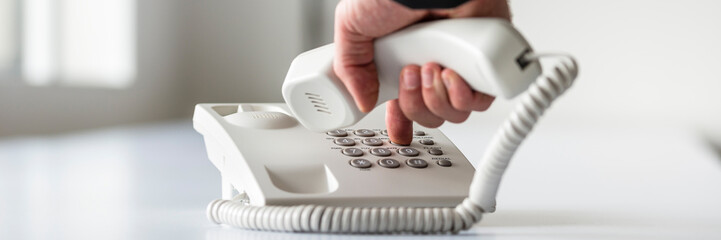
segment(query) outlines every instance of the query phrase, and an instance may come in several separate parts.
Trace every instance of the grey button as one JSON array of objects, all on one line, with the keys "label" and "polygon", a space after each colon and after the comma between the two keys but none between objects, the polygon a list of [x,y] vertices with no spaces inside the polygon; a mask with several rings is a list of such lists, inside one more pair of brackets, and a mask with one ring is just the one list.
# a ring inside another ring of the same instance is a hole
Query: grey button
[{"label": "grey button", "polygon": [[431,149],[427,152],[429,152],[429,154],[436,155],[442,155],[443,153],[443,151],[439,149]]},{"label": "grey button", "polygon": [[406,161],[406,164],[411,167],[416,168],[426,168],[428,165],[426,161],[422,159],[414,158],[415,159],[410,159]]},{"label": "grey button", "polygon": [[386,168],[396,168],[400,166],[400,162],[394,159],[386,158],[387,159],[382,159],[377,161],[378,165],[379,165]]},{"label": "grey button", "polygon": [[415,131],[412,133],[416,136],[424,136],[427,134],[423,131]]},{"label": "grey button", "polygon": [[448,160],[440,160],[436,161],[437,165],[444,167],[448,167],[452,166],[452,162]]},{"label": "grey button", "polygon": [[405,156],[418,156],[420,152],[417,150],[413,148],[400,148],[399,150],[398,148],[398,153]]},{"label": "grey button", "polygon": [[359,129],[354,132],[355,135],[363,137],[370,137],[375,136],[375,132],[371,130],[367,129]]},{"label": "grey button", "polygon": [[434,141],[430,139],[423,139],[418,142],[424,145],[434,145]]},{"label": "grey button", "polygon": [[380,133],[385,136],[388,136],[387,130],[382,130]]},{"label": "grey button", "polygon": [[357,148],[346,148],[342,150],[342,152],[343,154],[349,156],[361,156],[363,155],[363,151],[361,149]]},{"label": "grey button", "polygon": [[381,140],[377,138],[366,138],[362,140],[362,143],[366,145],[373,146],[379,146],[383,144],[382,140]]},{"label": "grey button", "polygon": [[374,148],[370,150],[370,153],[377,156],[389,156],[391,155],[391,151],[385,148]]},{"label": "grey button", "polygon": [[371,166],[371,162],[369,160],[363,159],[353,159],[349,161],[350,165],[357,168],[368,168]]},{"label": "grey button", "polygon": [[342,130],[335,130],[327,132],[327,136],[328,135],[335,137],[346,137],[348,135],[346,131]]},{"label": "grey button", "polygon": [[349,138],[338,138],[334,140],[334,143],[341,146],[353,146],[355,145],[355,141]]}]

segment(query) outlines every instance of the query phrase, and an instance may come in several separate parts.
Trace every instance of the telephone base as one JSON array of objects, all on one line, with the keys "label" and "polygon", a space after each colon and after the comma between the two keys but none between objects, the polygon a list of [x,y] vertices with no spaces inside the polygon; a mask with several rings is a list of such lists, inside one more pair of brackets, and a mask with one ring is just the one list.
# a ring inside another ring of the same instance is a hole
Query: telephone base
[{"label": "telephone base", "polygon": [[209,159],[220,171],[223,181],[223,198],[230,199],[234,189],[241,194],[246,192],[251,206],[314,204],[332,206],[373,207],[404,206],[411,207],[453,207],[462,202],[468,195],[468,188],[474,173],[474,167],[459,150],[440,130],[414,126],[415,134],[412,145],[406,146],[392,145],[384,131],[384,107],[377,108],[361,121],[350,127],[326,133],[313,132],[300,125],[285,104],[197,104],[193,120],[195,129],[203,135]]}]

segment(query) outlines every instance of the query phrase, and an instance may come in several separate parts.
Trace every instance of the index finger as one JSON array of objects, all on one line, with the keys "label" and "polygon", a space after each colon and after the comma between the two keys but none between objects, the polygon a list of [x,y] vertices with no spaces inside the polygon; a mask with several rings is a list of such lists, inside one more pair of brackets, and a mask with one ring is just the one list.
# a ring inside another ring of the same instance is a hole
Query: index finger
[{"label": "index finger", "polygon": [[402,145],[407,145],[411,143],[412,139],[413,126],[413,122],[406,117],[402,111],[399,105],[398,99],[388,101],[386,108],[386,126],[390,140],[394,143]]}]

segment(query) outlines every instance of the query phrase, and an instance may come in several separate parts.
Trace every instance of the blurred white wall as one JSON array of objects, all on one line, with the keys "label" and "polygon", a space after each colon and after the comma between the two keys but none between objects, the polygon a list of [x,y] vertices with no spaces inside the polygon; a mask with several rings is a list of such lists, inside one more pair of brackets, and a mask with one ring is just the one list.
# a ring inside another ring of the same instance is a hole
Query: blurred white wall
[{"label": "blurred white wall", "polygon": [[[114,89],[58,86],[29,86],[23,79],[0,76],[0,136],[44,134],[182,117],[186,118],[191,115],[195,104],[201,102],[282,102],[280,87],[291,60],[302,51],[331,41],[329,33],[323,30],[332,27],[332,9],[335,5],[334,1],[315,1],[311,2],[276,0],[253,1],[219,0],[196,1],[190,0],[165,0],[143,1],[137,0],[137,78],[129,88]],[[3,8],[11,13],[13,9]]]},{"label": "blurred white wall", "polygon": [[554,113],[570,119],[582,118],[593,119],[599,122],[625,120],[654,124],[659,122],[677,125],[693,126],[708,130],[721,130],[721,75],[717,70],[721,64],[721,29],[719,25],[721,21],[721,2],[709,0],[677,1],[633,0],[629,1],[513,0],[511,4],[514,22],[530,41],[537,50],[561,50],[574,54],[580,62],[581,73],[578,83],[565,99],[559,103]]},{"label": "blurred white wall", "polygon": [[[208,1],[186,1],[183,5],[185,12],[183,19],[183,38],[185,42],[183,61],[184,78],[188,81],[188,94],[185,99],[188,104],[203,102],[282,102],[281,86],[287,70],[293,58],[303,51],[331,42],[332,14],[336,1],[321,0],[305,1],[267,0],[261,1],[212,0]],[[189,114],[192,107],[186,109]]]},{"label": "blurred white wall", "polygon": [[177,104],[183,97],[177,94],[185,90],[178,78],[183,75],[179,72],[179,27],[178,20],[180,9],[176,0],[154,0],[152,1],[137,1],[137,79],[133,85],[126,89],[82,88],[59,86],[29,86],[23,79],[13,78],[0,79],[0,136],[11,135],[42,134],[81,129],[164,119],[179,116],[184,107]]}]

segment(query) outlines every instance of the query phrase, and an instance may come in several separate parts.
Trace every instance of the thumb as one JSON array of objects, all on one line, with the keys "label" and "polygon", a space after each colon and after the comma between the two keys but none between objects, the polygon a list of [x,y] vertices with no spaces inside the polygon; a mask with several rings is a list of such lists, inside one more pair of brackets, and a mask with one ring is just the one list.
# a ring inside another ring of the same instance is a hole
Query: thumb
[{"label": "thumb", "polygon": [[389,0],[346,0],[339,3],[336,9],[334,32],[335,52],[333,63],[333,69],[353,97],[356,104],[362,112],[369,112],[375,106],[378,98],[378,83],[376,66],[373,60],[374,56],[374,48],[373,43],[375,38],[383,36],[419,20],[426,15],[428,11],[415,11]]},{"label": "thumb", "polygon": [[348,90],[353,97],[356,104],[362,112],[368,112],[372,110],[376,104],[378,98],[379,88],[376,66],[373,60],[373,41],[371,39],[365,42],[341,41],[336,41],[333,65],[333,70]]}]

